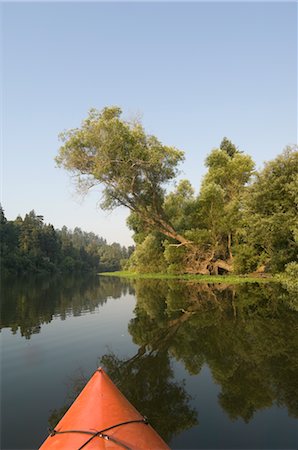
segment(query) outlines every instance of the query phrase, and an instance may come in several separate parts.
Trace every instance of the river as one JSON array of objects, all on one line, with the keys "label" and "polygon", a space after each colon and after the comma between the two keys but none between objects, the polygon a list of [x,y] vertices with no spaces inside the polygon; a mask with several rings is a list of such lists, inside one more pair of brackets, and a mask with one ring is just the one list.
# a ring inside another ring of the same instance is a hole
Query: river
[{"label": "river", "polygon": [[103,366],[123,393],[149,421],[173,449],[296,449],[298,445],[298,312],[289,293],[278,284],[246,284],[234,286],[199,284],[187,282],[147,280],[129,281],[122,279],[92,276],[13,279],[2,281],[1,360],[1,404],[2,438],[1,449],[37,449],[48,434],[47,428],[55,425],[97,367]]}]

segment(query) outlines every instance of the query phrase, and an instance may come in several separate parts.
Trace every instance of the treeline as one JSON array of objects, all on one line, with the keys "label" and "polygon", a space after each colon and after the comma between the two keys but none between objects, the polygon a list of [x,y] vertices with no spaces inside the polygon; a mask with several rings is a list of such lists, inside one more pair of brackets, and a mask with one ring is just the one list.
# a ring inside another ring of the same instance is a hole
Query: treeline
[{"label": "treeline", "polygon": [[224,138],[219,148],[211,151],[206,160],[207,172],[203,180],[199,194],[195,195],[193,188],[187,180],[180,181],[174,191],[164,197],[163,208],[170,222],[180,235],[184,236],[187,242],[178,244],[172,239],[165,239],[163,234],[155,230],[149,230],[137,214],[131,214],[128,223],[135,232],[136,250],[127,264],[127,268],[141,272],[167,271],[181,273],[223,274],[233,272],[240,274],[269,272],[274,273],[287,272],[293,279],[293,273],[298,273],[298,153],[295,147],[288,147],[274,160],[266,163],[262,170],[256,171],[251,157],[238,150],[230,141]]},{"label": "treeline", "polygon": [[80,128],[68,130],[61,135],[62,145],[56,159],[57,164],[78,177],[78,187],[89,188],[99,183],[103,188],[103,209],[113,209],[119,206],[126,206],[130,211],[128,225],[134,232],[136,248],[126,268],[140,272],[165,272],[211,274],[265,272],[283,272],[290,263],[290,272],[297,271],[298,249],[298,157],[297,146],[288,146],[279,157],[265,164],[263,170],[257,171],[252,159],[225,137],[218,148],[212,150],[206,159],[207,172],[201,184],[200,191],[197,195],[188,180],[180,181],[173,192],[168,193],[165,188],[167,183],[173,182],[178,174],[178,165],[184,158],[184,153],[176,148],[164,145],[154,136],[148,135],[140,122],[121,119],[122,110],[117,107],[106,107],[102,111],[92,110]]},{"label": "treeline", "polygon": [[109,245],[104,238],[98,236],[91,232],[85,232],[78,228],[71,230],[64,226],[61,230],[54,229],[53,225],[44,223],[43,216],[39,215],[32,211],[25,215],[24,219],[19,216],[13,221],[8,221],[1,206],[0,208],[1,275],[13,274],[18,275],[33,273],[49,273],[60,272],[64,273],[81,272],[99,272],[120,270],[122,261],[127,260],[133,250],[133,247],[126,248],[117,243]]}]

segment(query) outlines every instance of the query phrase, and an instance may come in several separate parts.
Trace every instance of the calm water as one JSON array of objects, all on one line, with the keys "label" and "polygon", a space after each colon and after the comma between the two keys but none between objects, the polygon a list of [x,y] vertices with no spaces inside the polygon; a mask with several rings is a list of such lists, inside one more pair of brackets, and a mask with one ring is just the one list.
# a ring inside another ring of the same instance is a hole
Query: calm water
[{"label": "calm water", "polygon": [[1,365],[2,449],[37,449],[47,435],[47,426],[55,425],[97,366],[103,366],[129,400],[142,412],[173,449],[296,449],[298,445],[298,313],[293,306],[294,300],[279,285],[216,286],[148,280],[129,282],[112,278],[84,277],[86,278],[41,279],[19,281],[9,280],[2,283],[2,348]]}]

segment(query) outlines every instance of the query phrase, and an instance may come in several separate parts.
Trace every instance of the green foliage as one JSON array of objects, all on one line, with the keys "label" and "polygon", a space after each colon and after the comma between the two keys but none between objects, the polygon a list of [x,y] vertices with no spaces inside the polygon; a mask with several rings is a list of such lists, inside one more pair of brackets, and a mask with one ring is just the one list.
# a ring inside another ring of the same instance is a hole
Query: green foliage
[{"label": "green foliage", "polygon": [[1,272],[4,276],[8,274],[41,273],[66,272],[114,271],[121,268],[120,261],[126,259],[130,256],[132,249],[127,249],[116,243],[108,245],[104,239],[93,234],[84,232],[79,228],[75,228],[73,232],[65,227],[60,230],[55,230],[51,224],[44,224],[43,217],[38,215],[33,210],[23,219],[19,217],[14,221],[7,221],[2,207],[0,211],[1,265]]},{"label": "green foliage", "polygon": [[222,142],[220,149],[213,150],[206,159],[206,164],[208,171],[203,181],[201,189],[200,198],[201,209],[200,214],[205,227],[211,232],[213,242],[212,244],[213,250],[221,259],[232,258],[233,254],[233,245],[237,244],[238,240],[238,234],[242,227],[242,218],[243,198],[249,181],[254,171],[254,163],[250,157],[237,150],[235,146],[225,138]]},{"label": "green foliage", "polygon": [[236,246],[235,251],[234,264],[234,268],[235,272],[239,274],[244,273],[249,273],[254,272],[257,268],[260,260],[260,256],[258,254],[256,249],[251,245],[243,243]]},{"label": "green foliage", "polygon": [[225,151],[229,157],[233,158],[235,154],[239,152],[235,145],[229,140],[225,137],[224,137],[220,145],[220,150]]},{"label": "green foliage", "polygon": [[225,197],[229,200],[242,189],[249,180],[254,170],[254,163],[249,155],[247,155],[237,152],[232,158],[224,151],[220,149],[214,149],[206,159],[206,165],[209,170],[205,177],[204,183],[208,183],[213,182],[221,186],[225,193]]},{"label": "green foliage", "polygon": [[[291,261],[296,261],[298,257],[298,237],[297,214],[298,197],[297,152],[296,147],[288,148],[274,160],[266,164],[264,169],[255,175],[254,181],[248,184],[253,173],[254,165],[250,157],[242,153],[229,141],[225,141],[221,148],[212,151],[207,159],[208,171],[203,181],[199,196],[195,197],[191,185],[185,180],[181,181],[175,190],[165,197],[164,209],[173,226],[192,245],[176,246],[174,240],[164,241],[164,255],[168,272],[179,274],[188,272],[193,270],[192,264],[200,257],[215,261],[219,259],[230,261],[234,272],[244,274],[256,271],[279,272]],[[148,236],[148,229],[137,214],[133,213],[129,220],[136,233],[135,238],[138,245]],[[188,258],[192,252],[194,257]],[[188,260],[192,261],[189,268]]]},{"label": "green foliage", "polygon": [[173,245],[167,241],[166,240],[165,245],[164,257],[168,265],[167,269],[169,273],[177,274],[184,273],[185,269],[185,265],[184,260],[187,250],[186,248],[182,246],[178,247]]},{"label": "green foliage", "polygon": [[285,268],[285,271],[284,276],[290,280],[288,281],[296,282],[297,285],[298,281],[298,262],[294,262],[294,261],[292,262],[287,264]]},{"label": "green foliage", "polygon": [[142,279],[164,280],[181,280],[190,281],[194,283],[208,283],[213,284],[234,285],[251,283],[264,284],[274,282],[279,282],[277,278],[267,274],[266,277],[261,277],[257,275],[209,275],[177,273],[178,274],[168,273],[138,273],[134,272],[128,267],[120,271],[102,273],[99,275],[116,278],[114,277],[126,278],[134,280]]},{"label": "green foliage", "polygon": [[266,253],[268,269],[273,272],[281,272],[289,262],[298,260],[297,222],[298,198],[298,177],[297,173],[298,161],[298,154],[297,149],[294,145],[293,147],[287,147],[282,154],[272,161],[267,163],[262,171],[258,173],[254,182],[251,186],[246,201],[247,241],[251,242],[255,245],[259,247],[260,251]]},{"label": "green foliage", "polygon": [[73,129],[65,132],[60,135],[63,144],[56,159],[57,164],[77,177],[77,187],[81,190],[85,191],[97,184],[103,185],[103,200],[102,207],[106,209],[112,209],[118,206],[125,206],[136,213],[152,228],[169,232],[169,225],[165,219],[162,207],[164,199],[164,185],[177,176],[177,164],[183,160],[183,153],[175,148],[163,145],[155,136],[146,134],[141,124],[137,122],[129,122],[121,119],[121,109],[117,107],[104,108],[101,112],[94,109],[89,112],[89,116],[82,124],[81,128]]},{"label": "green foliage", "polygon": [[138,245],[129,262],[129,266],[131,270],[141,273],[152,272],[164,272],[166,269],[166,263],[164,257],[163,251],[163,247],[159,239],[151,234],[146,237],[142,243]]},{"label": "green foliage", "polygon": [[[180,181],[172,192],[165,192],[167,183],[174,180],[178,173],[178,165],[184,158],[184,154],[175,148],[163,145],[155,136],[148,135],[139,121],[125,121],[121,116],[122,112],[119,107],[108,107],[100,111],[92,109],[80,128],[72,129],[61,134],[62,145],[56,159],[57,164],[74,175],[79,190],[84,192],[97,184],[103,187],[103,208],[112,209],[118,206],[125,206],[131,211],[127,224],[133,230],[137,249],[136,255],[130,262],[131,268],[140,272],[151,271],[152,261],[145,255],[147,246],[150,255],[156,257],[156,267],[161,267],[172,272],[223,273],[229,272],[246,273],[264,266],[266,271],[279,272],[290,262],[298,259],[298,233],[297,218],[298,198],[297,147],[289,147],[273,161],[267,163],[262,171],[256,172],[252,158],[238,149],[228,138],[224,137],[218,148],[212,150],[205,160],[207,170],[197,197],[188,179]],[[34,239],[38,241],[38,234],[28,232],[28,243],[24,237],[24,246],[32,245],[35,249]],[[162,242],[166,238],[170,244],[164,246],[164,257]],[[151,236],[155,237],[159,243],[155,248]],[[183,251],[176,242],[188,248]]]},{"label": "green foliage", "polygon": [[121,260],[123,264],[123,261],[127,255],[128,256],[127,250],[118,243],[114,243],[110,245],[105,245],[101,246],[98,250],[98,255],[100,259],[99,266],[99,271],[103,272],[108,271],[115,271],[121,269]]},{"label": "green foliage", "polygon": [[197,217],[197,200],[194,194],[194,190],[188,180],[181,180],[177,185],[175,190],[167,195],[163,206],[166,214],[169,220],[173,227],[181,233],[184,233],[191,228],[196,225]]},{"label": "green foliage", "polygon": [[133,238],[136,244],[141,244],[150,233],[150,229],[148,227],[148,226],[144,220],[135,212],[131,212],[127,219],[127,224],[130,229],[134,232]]},{"label": "green foliage", "polygon": [[[200,222],[206,231],[208,231],[208,235],[209,239],[207,241],[208,243],[212,243],[215,248],[220,244],[221,237],[224,232],[224,191],[219,185],[214,182],[210,182],[203,185],[201,189],[199,200],[199,210]],[[205,231],[205,235],[207,238],[207,234]]]},{"label": "green foliage", "polygon": [[290,296],[290,302],[287,297],[286,300],[291,306],[294,310],[298,312],[298,263],[293,261],[294,262],[288,263],[285,267],[284,273],[276,275],[276,279],[279,280],[287,291],[289,298]]}]

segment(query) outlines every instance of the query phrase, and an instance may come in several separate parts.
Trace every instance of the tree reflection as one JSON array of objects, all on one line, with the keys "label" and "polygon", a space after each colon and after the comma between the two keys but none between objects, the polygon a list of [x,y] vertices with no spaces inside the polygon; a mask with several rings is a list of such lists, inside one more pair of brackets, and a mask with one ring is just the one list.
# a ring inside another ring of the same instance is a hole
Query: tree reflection
[{"label": "tree reflection", "polygon": [[[141,414],[147,417],[150,423],[164,439],[169,442],[172,437],[187,429],[197,425],[197,413],[189,404],[190,398],[185,389],[183,382],[175,382],[173,371],[170,366],[169,358],[166,352],[149,353],[148,355],[139,353],[132,358],[127,360],[118,358],[115,354],[111,353],[104,355],[100,358],[100,365],[104,367],[113,381],[130,402],[132,403]],[[87,378],[81,373],[80,375],[71,379],[69,384],[66,404],[59,409],[53,410],[48,420],[50,427],[55,427],[58,422],[87,383]]]},{"label": "tree reflection", "polygon": [[112,298],[116,299],[129,292],[133,292],[130,284],[124,281],[106,278],[91,275],[83,277],[68,276],[60,277],[34,277],[24,280],[7,279],[2,281],[1,286],[1,328],[9,327],[14,334],[19,330],[21,335],[28,339],[34,334],[39,333],[42,325],[51,322],[54,317],[59,317],[63,320],[70,315],[78,316],[87,311],[94,311],[97,307],[106,303],[108,298]]},{"label": "tree reflection", "polygon": [[[139,347],[137,353],[128,359],[123,359],[111,352],[100,356],[99,361],[123,393],[150,422],[168,443],[177,434],[197,424],[197,416],[183,383],[175,381],[171,361],[173,359],[182,363],[191,375],[199,374],[204,363],[209,366],[214,382],[220,386],[219,403],[232,420],[242,418],[246,423],[252,419],[256,411],[276,405],[287,408],[291,416],[298,417],[298,314],[291,306],[291,299],[287,291],[277,284],[227,286],[221,285],[202,285],[173,281],[140,280],[134,283],[137,300],[134,317],[129,323],[128,328],[134,342]],[[53,411],[50,420],[51,424],[55,425],[86,381],[79,377],[70,390],[69,403],[59,411]]]},{"label": "tree reflection", "polygon": [[174,381],[174,375],[170,363],[168,355],[166,351],[159,351],[147,353],[140,352],[132,358],[128,360],[122,360],[112,354],[104,355],[100,360],[101,365],[106,369],[108,373],[121,391],[140,412],[149,419],[150,423],[167,442],[174,436],[187,429],[191,428],[197,424],[197,413],[189,404],[190,398],[185,389],[183,382],[179,383]]},{"label": "tree reflection", "polygon": [[298,418],[298,314],[287,306],[287,293],[278,284],[266,285],[244,285],[231,287],[220,285],[203,285],[179,283],[165,283],[141,280],[135,284],[137,298],[136,317],[129,323],[129,330],[135,343],[140,346],[140,351],[163,351],[183,363],[190,374],[198,374],[205,362],[210,368],[214,381],[221,386],[219,402],[232,419],[241,418],[247,422],[251,419],[256,411],[276,404],[287,408],[290,415]]},{"label": "tree reflection", "polygon": [[81,392],[87,383],[87,379],[83,371],[81,369],[78,374],[75,375],[68,380],[67,387],[68,388],[67,392],[66,401],[64,405],[60,408],[52,410],[50,415],[48,419],[49,428],[54,429],[57,424],[61,419],[74,401]]}]

